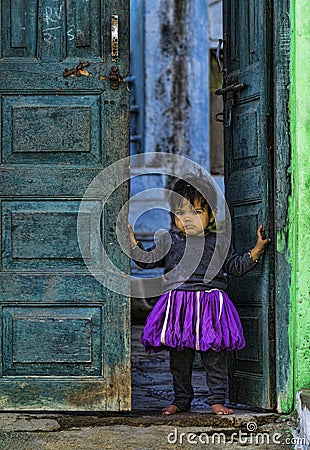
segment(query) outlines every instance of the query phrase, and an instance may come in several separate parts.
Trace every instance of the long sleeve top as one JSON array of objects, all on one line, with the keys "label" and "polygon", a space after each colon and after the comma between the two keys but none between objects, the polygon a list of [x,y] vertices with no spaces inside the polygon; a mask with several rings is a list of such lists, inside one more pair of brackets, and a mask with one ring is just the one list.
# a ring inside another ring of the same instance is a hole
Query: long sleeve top
[{"label": "long sleeve top", "polygon": [[182,290],[207,290],[214,289],[227,290],[227,274],[235,276],[240,276],[244,274],[256,265],[247,252],[241,256],[236,253],[226,237],[221,234],[207,231],[203,237],[193,236],[186,236],[179,231],[172,231],[163,234],[155,245],[145,250],[140,242],[132,251],[131,249],[131,255],[136,264],[143,269],[152,269],[158,267],[164,267],[164,279],[162,288],[165,292],[173,289]]}]

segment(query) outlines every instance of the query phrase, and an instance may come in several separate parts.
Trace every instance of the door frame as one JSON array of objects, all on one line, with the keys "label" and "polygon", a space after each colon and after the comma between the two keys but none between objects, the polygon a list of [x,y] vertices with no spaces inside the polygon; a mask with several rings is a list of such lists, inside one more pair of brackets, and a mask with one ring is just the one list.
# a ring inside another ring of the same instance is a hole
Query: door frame
[{"label": "door frame", "polygon": [[289,261],[289,234],[288,219],[289,201],[291,194],[291,178],[288,174],[288,170],[291,165],[291,145],[289,115],[290,83],[290,42],[291,38],[290,17],[290,0],[274,0],[273,5],[273,39],[274,43],[273,64],[273,76],[274,106],[273,114],[274,132],[274,225],[275,233],[274,237],[275,255],[275,345],[276,352],[275,359],[277,412],[291,412],[294,407],[294,395],[292,391],[291,372],[291,362],[289,337],[290,315],[290,288],[292,273],[292,268]]}]

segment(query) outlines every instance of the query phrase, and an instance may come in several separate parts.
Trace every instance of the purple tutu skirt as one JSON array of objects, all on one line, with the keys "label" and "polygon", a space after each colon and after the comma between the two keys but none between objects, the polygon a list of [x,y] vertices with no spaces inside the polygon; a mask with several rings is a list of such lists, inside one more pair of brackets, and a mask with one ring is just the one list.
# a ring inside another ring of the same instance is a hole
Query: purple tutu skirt
[{"label": "purple tutu skirt", "polygon": [[148,316],[141,338],[141,342],[148,351],[152,350],[156,352],[170,348],[181,350],[186,347],[201,351],[212,349],[216,351],[227,350],[240,350],[246,346],[241,323],[237,310],[226,293],[216,289],[209,291],[185,291],[177,290],[168,292],[161,296]]}]

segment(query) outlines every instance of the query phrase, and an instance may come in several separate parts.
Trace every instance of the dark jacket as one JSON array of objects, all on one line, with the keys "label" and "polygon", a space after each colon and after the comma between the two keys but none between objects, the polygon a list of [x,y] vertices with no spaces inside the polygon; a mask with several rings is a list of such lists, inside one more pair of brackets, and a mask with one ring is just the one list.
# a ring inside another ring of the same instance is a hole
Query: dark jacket
[{"label": "dark jacket", "polygon": [[164,267],[164,279],[162,288],[165,291],[176,289],[181,290],[208,290],[216,288],[225,291],[227,288],[227,274],[235,276],[241,276],[256,265],[247,252],[241,256],[235,253],[227,238],[223,234],[205,231],[207,232],[203,237],[195,236],[186,236],[178,230],[163,234],[155,245],[145,251],[141,243],[131,250],[131,255],[136,264],[140,267],[146,269],[152,269],[158,267]]}]

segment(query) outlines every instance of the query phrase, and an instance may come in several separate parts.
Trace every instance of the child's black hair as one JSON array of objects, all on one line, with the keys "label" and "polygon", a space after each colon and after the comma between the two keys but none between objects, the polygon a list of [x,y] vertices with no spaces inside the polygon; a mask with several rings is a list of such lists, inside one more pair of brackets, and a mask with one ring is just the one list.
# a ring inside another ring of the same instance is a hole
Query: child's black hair
[{"label": "child's black hair", "polygon": [[194,206],[195,202],[198,201],[203,210],[207,210],[209,215],[211,215],[212,211],[216,211],[216,194],[215,190],[209,182],[202,182],[198,179],[194,179],[191,177],[186,177],[186,179],[178,179],[175,183],[171,191],[170,196],[170,208],[171,210],[170,215],[174,224],[174,212],[176,208],[181,206],[184,198],[190,202],[190,204]]}]

